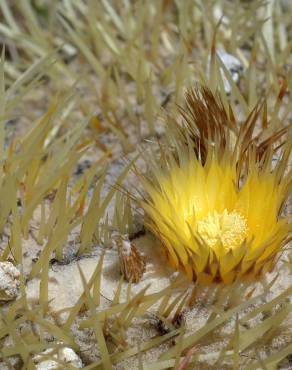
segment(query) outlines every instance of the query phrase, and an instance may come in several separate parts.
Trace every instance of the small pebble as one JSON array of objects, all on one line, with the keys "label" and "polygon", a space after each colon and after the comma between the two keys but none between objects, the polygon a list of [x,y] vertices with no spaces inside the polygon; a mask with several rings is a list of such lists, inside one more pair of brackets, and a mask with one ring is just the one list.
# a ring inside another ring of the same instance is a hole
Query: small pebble
[{"label": "small pebble", "polygon": [[9,301],[14,299],[17,297],[19,290],[19,283],[20,273],[18,269],[10,262],[0,262],[0,301]]},{"label": "small pebble", "polygon": [[54,359],[61,361],[77,369],[81,369],[83,366],[81,359],[79,357],[71,348],[67,347],[64,347],[59,349],[56,353],[52,355],[52,359],[45,359],[42,361],[43,356],[41,355],[47,356],[53,351],[52,349],[48,349],[40,354],[40,355],[36,355],[33,359],[36,365],[37,370],[51,370],[60,369],[60,364],[56,361]]}]

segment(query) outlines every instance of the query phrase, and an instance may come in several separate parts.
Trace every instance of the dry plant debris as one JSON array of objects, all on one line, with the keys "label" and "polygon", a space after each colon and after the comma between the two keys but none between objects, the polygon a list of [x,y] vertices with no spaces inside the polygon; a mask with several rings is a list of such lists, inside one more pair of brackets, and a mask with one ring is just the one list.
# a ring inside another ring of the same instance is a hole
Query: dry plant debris
[{"label": "dry plant debris", "polygon": [[119,254],[120,266],[121,272],[124,277],[126,281],[136,283],[140,281],[143,274],[145,270],[145,259],[140,255],[135,246],[128,240],[121,237],[117,242],[118,254]]}]

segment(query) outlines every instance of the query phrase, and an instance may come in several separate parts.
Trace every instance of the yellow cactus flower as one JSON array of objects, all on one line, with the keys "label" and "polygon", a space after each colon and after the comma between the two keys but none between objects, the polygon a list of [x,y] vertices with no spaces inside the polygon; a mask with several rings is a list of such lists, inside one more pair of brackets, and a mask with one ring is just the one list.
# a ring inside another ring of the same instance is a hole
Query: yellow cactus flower
[{"label": "yellow cactus flower", "polygon": [[207,89],[197,89],[188,94],[188,111],[184,113],[185,125],[176,129],[169,150],[164,149],[160,161],[154,161],[151,165],[151,176],[146,177],[144,184],[148,196],[142,203],[147,219],[146,225],[158,238],[164,247],[169,261],[174,268],[183,270],[189,279],[209,283],[213,281],[222,281],[228,284],[236,279],[259,274],[272,269],[281,250],[287,242],[292,226],[285,217],[280,216],[291,185],[291,174],[286,171],[290,150],[287,143],[276,165],[272,166],[273,144],[283,136],[285,129],[260,142],[258,134],[256,142],[252,137],[252,132],[259,115],[260,107],[253,112],[237,133],[220,100]]}]

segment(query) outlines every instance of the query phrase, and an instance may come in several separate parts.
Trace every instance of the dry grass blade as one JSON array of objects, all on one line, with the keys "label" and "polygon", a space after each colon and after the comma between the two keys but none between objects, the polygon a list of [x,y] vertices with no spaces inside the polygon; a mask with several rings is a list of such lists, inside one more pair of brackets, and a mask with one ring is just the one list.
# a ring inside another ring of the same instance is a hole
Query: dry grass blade
[{"label": "dry grass blade", "polygon": [[96,318],[95,313],[95,305],[90,293],[86,280],[82,271],[78,263],[78,267],[82,281],[83,287],[84,287],[85,297],[85,301],[90,310],[92,316],[94,321],[94,330],[97,342],[98,343],[102,359],[102,362],[104,370],[111,369],[112,369],[112,364],[108,351],[101,324]]}]

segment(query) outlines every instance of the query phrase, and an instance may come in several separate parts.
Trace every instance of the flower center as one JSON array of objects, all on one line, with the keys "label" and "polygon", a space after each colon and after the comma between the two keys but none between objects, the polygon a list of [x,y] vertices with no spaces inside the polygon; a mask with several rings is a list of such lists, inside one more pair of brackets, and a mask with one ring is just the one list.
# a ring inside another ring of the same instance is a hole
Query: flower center
[{"label": "flower center", "polygon": [[241,245],[245,238],[247,234],[247,226],[246,219],[241,215],[235,211],[229,213],[226,209],[221,213],[214,212],[209,214],[206,218],[198,222],[198,232],[201,237],[210,248],[214,248],[218,247],[223,246],[226,250],[235,248]]}]

